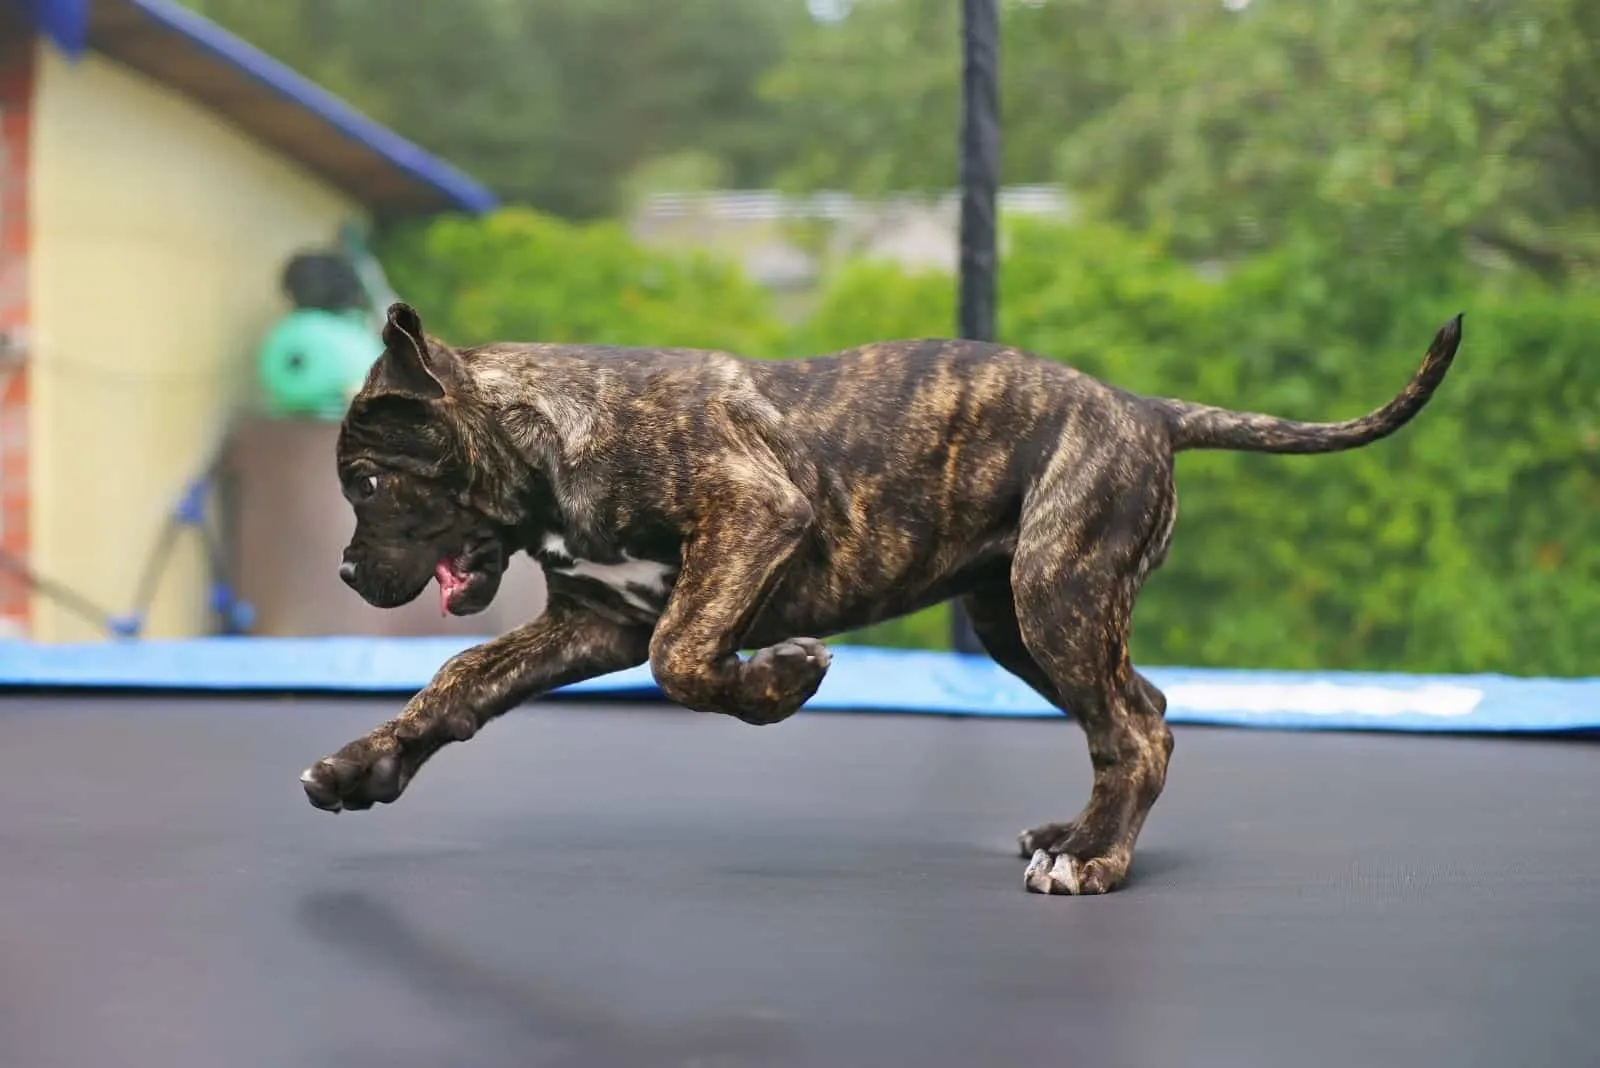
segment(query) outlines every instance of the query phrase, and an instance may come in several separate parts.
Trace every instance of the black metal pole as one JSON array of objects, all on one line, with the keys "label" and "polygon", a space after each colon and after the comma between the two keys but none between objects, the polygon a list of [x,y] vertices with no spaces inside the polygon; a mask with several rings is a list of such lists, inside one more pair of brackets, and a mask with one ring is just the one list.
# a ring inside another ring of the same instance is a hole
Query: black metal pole
[{"label": "black metal pole", "polygon": [[[996,207],[1001,167],[1001,129],[999,109],[999,29],[998,0],[963,0],[963,60],[960,171],[961,200],[959,252],[959,337],[989,342],[995,340],[997,243]],[[952,606],[952,644],[958,651],[974,653],[983,651],[959,602]]]}]

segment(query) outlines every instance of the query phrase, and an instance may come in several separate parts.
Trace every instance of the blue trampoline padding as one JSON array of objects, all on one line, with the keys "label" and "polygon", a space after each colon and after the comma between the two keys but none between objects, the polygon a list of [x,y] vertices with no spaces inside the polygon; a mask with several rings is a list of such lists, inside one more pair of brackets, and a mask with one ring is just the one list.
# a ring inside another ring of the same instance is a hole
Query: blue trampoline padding
[{"label": "blue trampoline padding", "polygon": [[[1168,720],[1177,723],[1293,728],[1366,729],[1418,732],[1563,732],[1600,730],[1600,679],[1530,679],[1493,675],[1420,676],[1416,675],[1163,668],[1143,668],[1144,673],[1169,696]],[[80,644],[41,644],[0,640],[0,688],[408,694],[423,686],[446,658],[479,640],[464,638],[219,638],[111,642]],[[984,657],[839,645],[823,685],[808,709],[977,716],[1053,717],[1059,714],[1023,684]],[[563,693],[623,698],[661,699],[647,666],[569,686]]]}]

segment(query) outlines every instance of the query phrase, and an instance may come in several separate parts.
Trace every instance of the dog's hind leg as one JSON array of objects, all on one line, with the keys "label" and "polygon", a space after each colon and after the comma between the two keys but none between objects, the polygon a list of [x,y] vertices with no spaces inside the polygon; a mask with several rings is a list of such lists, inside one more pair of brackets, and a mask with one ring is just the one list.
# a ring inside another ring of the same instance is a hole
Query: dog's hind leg
[{"label": "dog's hind leg", "polygon": [[[1055,684],[1029,651],[1021,633],[1011,587],[1007,584],[978,591],[963,598],[962,604],[976,636],[986,652],[998,665],[1021,680],[1042,697],[1065,713],[1069,712]],[[1019,852],[1025,858],[1031,858],[1041,849],[1047,850],[1070,836],[1077,828],[1077,821],[1048,823],[1022,832],[1018,837]]]},{"label": "dog's hind leg", "polygon": [[1033,657],[1022,638],[1011,587],[1007,583],[975,591],[962,598],[961,603],[976,636],[987,654],[1001,667],[1021,680],[1046,700],[1066,711],[1059,694],[1049,676]]},{"label": "dog's hind leg", "polygon": [[1128,644],[1135,600],[1146,576],[1164,557],[1176,509],[1170,466],[1131,462],[1126,451],[1100,465],[1093,456],[1053,465],[1025,508],[1011,577],[1022,642],[1086,736],[1094,776],[1090,797],[1076,820],[1042,826],[1021,836],[1021,844],[1034,850],[1025,878],[1028,889],[1038,893],[1095,894],[1113,891],[1124,882],[1144,820],[1163,789],[1174,739],[1165,721],[1165,698],[1130,664]]},{"label": "dog's hind leg", "polygon": [[428,759],[449,743],[468,740],[483,726],[530,697],[593,677],[637,666],[646,660],[650,629],[621,625],[554,595],[540,618],[451,657],[397,717],[313,764],[300,778],[309,800],[316,807],[329,811],[360,810],[396,800]]},{"label": "dog's hind leg", "polygon": [[[978,640],[990,657],[1001,667],[1021,680],[1042,697],[1065,713],[1070,713],[1055,684],[1029,651],[1021,633],[1011,586],[1007,584],[978,591],[962,598],[962,604]],[[1032,858],[1039,850],[1047,850],[1064,841],[1075,832],[1078,824],[1074,821],[1048,823],[1023,831],[1016,839],[1021,857]]]}]

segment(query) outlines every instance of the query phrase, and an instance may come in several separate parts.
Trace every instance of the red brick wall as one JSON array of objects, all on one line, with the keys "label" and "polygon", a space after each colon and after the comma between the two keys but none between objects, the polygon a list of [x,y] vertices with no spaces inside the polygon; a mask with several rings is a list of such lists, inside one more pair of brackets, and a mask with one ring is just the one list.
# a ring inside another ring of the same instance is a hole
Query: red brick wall
[{"label": "red brick wall", "polygon": [[[26,334],[28,323],[27,257],[28,253],[28,166],[34,72],[34,39],[19,35],[0,45],[0,551],[25,562],[29,553],[29,514]],[[13,630],[26,631],[29,620],[29,591],[0,567],[0,634]]]}]

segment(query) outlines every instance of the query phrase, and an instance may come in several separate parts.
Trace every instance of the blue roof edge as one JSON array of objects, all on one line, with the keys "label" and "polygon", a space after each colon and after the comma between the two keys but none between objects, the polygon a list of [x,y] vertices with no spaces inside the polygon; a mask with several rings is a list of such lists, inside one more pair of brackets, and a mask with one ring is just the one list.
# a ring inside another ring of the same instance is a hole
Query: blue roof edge
[{"label": "blue roof edge", "polygon": [[74,58],[85,52],[90,0],[21,0],[21,6],[32,23],[64,53]]},{"label": "blue roof edge", "polygon": [[[144,12],[153,20],[195,44],[218,59],[317,116],[353,140],[360,143],[408,175],[438,191],[457,208],[472,213],[488,212],[498,206],[498,199],[486,187],[357,110],[332,93],[214,23],[170,0],[119,0]],[[85,51],[90,0],[27,0],[36,24],[66,53],[75,57]]]}]

